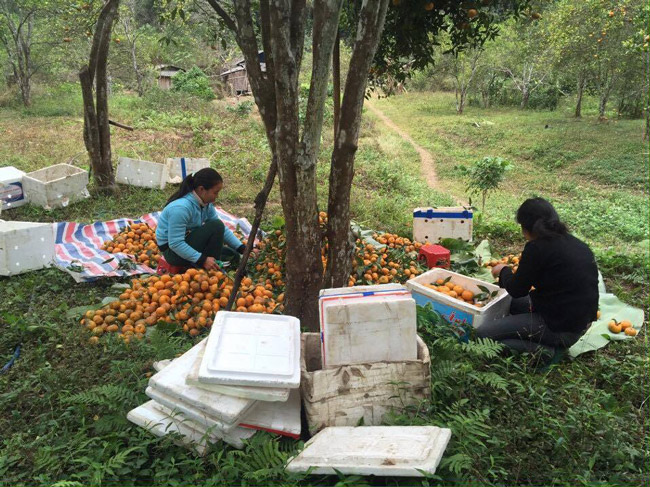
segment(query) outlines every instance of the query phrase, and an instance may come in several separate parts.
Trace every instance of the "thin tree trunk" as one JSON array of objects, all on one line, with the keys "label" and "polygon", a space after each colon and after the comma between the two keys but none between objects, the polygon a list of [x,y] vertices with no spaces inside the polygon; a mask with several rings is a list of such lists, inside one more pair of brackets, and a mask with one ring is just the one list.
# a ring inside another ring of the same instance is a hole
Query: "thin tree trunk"
[{"label": "thin tree trunk", "polygon": [[132,63],[134,71],[136,78],[136,86],[137,92],[139,97],[142,97],[144,93],[143,82],[143,77],[139,69],[137,62],[135,38],[134,37],[131,48],[131,53]]},{"label": "thin tree trunk", "polygon": [[368,73],[380,39],[383,28],[388,4],[388,0],[369,0],[361,5],[357,35],[350,63],[353,68],[348,71],[341,111],[341,117],[332,155],[329,182],[328,217],[327,235],[328,241],[327,264],[323,287],[341,287],[347,285],[353,259],[354,242],[350,229],[350,198],[351,184],[354,174],[354,158],[356,153],[363,105]]},{"label": "thin tree trunk", "polygon": [[526,109],[528,104],[530,93],[526,86],[522,91],[522,100],[520,105],[520,109]]},{"label": "thin tree trunk", "polygon": [[253,248],[255,239],[260,226],[262,217],[269,194],[273,186],[277,171],[277,160],[274,156],[268,171],[265,183],[262,189],[258,194],[255,200],[255,216],[247,242],[246,247],[236,273],[230,297],[224,310],[230,311],[233,305],[236,300],[241,281],[244,276],[247,263],[251,252]]},{"label": "thin tree trunk", "polygon": [[[120,0],[108,0],[100,13],[96,27],[88,65],[83,68],[79,74],[84,105],[84,140],[91,162],[93,177],[99,189],[111,191],[114,187],[115,179],[111,158],[110,129],[108,107],[107,64],[112,26],[117,14]],[[96,88],[94,101],[92,89],[94,82]]]},{"label": "thin tree trunk", "polygon": [[577,99],[574,117],[576,118],[581,118],[581,108],[586,79],[584,72],[581,72],[578,77],[577,88]]}]

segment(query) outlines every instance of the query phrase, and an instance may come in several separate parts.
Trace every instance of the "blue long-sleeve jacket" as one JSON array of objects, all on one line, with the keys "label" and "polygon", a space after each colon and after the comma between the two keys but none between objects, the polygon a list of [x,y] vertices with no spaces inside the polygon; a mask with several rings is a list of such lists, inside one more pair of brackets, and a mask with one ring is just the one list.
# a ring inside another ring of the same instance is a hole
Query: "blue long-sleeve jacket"
[{"label": "blue long-sleeve jacket", "polygon": [[[156,231],[156,238],[159,246],[167,244],[178,256],[195,263],[200,259],[201,253],[191,247],[185,240],[186,233],[202,226],[205,222],[219,219],[216,210],[212,204],[201,207],[195,196],[191,192],[169,204],[162,210]],[[224,236],[224,244],[234,249],[238,248],[243,244],[226,226]]]}]

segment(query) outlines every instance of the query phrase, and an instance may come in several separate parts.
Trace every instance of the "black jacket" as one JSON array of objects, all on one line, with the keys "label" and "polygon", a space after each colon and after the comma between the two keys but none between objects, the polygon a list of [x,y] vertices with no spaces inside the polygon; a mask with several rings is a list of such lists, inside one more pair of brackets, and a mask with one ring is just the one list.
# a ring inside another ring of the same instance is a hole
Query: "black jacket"
[{"label": "black jacket", "polygon": [[[503,268],[499,276],[499,285],[507,290],[510,295],[515,298],[530,295],[534,312],[541,314],[548,327],[554,332],[580,332],[586,329],[591,322],[595,321],[598,308],[598,271],[593,253],[586,244],[575,237],[568,235],[532,240],[525,245],[517,272],[513,274],[509,267]],[[536,290],[530,291],[531,286]]]}]

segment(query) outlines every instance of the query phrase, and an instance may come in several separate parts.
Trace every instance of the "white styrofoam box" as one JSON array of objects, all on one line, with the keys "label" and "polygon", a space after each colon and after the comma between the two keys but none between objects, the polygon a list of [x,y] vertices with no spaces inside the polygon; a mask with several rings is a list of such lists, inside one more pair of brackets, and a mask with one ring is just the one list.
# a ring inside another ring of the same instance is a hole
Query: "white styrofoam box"
[{"label": "white styrofoam box", "polygon": [[164,189],[167,183],[168,177],[168,168],[165,164],[161,164],[148,161],[132,159],[124,157],[119,157],[116,178],[116,183],[141,187],[150,188]]},{"label": "white styrofoam box", "polygon": [[418,242],[437,244],[442,238],[448,238],[461,239],[465,241],[472,241],[473,223],[473,213],[470,208],[460,207],[442,207],[440,208],[415,208],[413,212],[413,239]]},{"label": "white styrofoam box", "polygon": [[188,175],[201,169],[210,167],[210,161],[206,158],[168,158],[165,163],[168,169],[168,177],[167,182],[171,184],[176,184],[181,183],[184,178],[183,174]]},{"label": "white styrofoam box", "polygon": [[416,329],[416,311],[415,302],[407,289],[401,285],[390,284],[384,285],[355,287],[326,289],[320,292],[319,305],[323,366],[327,368],[358,363],[369,363],[383,361],[394,361],[415,360],[417,356]]},{"label": "white styrofoam box", "polygon": [[254,406],[255,401],[226,395],[208,391],[186,384],[185,379],[197,356],[199,349],[195,346],[150,378],[149,383],[150,388],[170,396],[170,398],[182,401],[194,407],[199,411],[209,415],[223,422],[226,427],[236,425],[248,410]]},{"label": "white styrofoam box", "polygon": [[243,418],[239,426],[249,428],[257,429],[298,439],[301,432],[301,398],[299,389],[292,389],[288,401],[284,403],[276,402],[266,402],[260,401],[258,405],[249,413]]},{"label": "white styrofoam box", "polygon": [[323,430],[306,443],[302,452],[288,462],[286,470],[290,472],[309,472],[313,474],[335,475],[339,472],[346,475],[365,475],[421,477],[425,474],[433,474],[438,466],[451,437],[451,430],[432,426],[361,426],[359,427],[330,427]]},{"label": "white styrofoam box", "polygon": [[0,275],[6,276],[48,267],[54,259],[55,249],[55,238],[54,225],[50,223],[42,223],[11,221],[2,221],[0,225]]},{"label": "white styrofoam box", "polygon": [[[477,328],[483,323],[502,318],[509,314],[511,298],[507,291],[493,284],[485,282],[440,268],[435,268],[407,281],[406,286],[411,292],[416,303],[421,306],[431,303],[434,310],[438,312],[450,323],[466,324]],[[437,279],[451,277],[451,281],[476,294],[483,292],[477,287],[480,285],[486,287],[490,292],[497,291],[497,295],[483,307],[478,307],[463,301],[454,298],[425,286],[423,284],[435,283]]]},{"label": "white styrofoam box", "polygon": [[313,434],[328,426],[357,426],[362,419],[365,425],[381,425],[386,413],[392,410],[400,412],[412,407],[417,407],[431,395],[431,363],[429,350],[421,338],[417,336],[417,359],[413,361],[389,362],[377,362],[368,364],[344,365],[337,368],[326,369],[322,368],[320,333],[302,333],[301,338],[301,370],[302,376],[301,393],[309,431]]},{"label": "white styrofoam box", "polygon": [[204,356],[205,349],[207,344],[207,338],[198,343],[199,351],[196,359],[186,378],[186,383],[206,390],[220,393],[237,397],[252,399],[261,401],[284,402],[289,398],[289,393],[290,389],[286,388],[255,387],[249,386],[233,386],[217,384],[204,383],[199,380],[199,368]]},{"label": "white styrofoam box", "polygon": [[0,211],[18,207],[28,202],[23,191],[23,178],[26,174],[12,166],[0,167]]},{"label": "white styrofoam box", "polygon": [[135,424],[148,430],[157,436],[161,437],[171,433],[178,433],[182,444],[194,448],[200,455],[204,454],[207,448],[207,443],[221,440],[237,448],[244,448],[243,440],[252,437],[250,430],[245,428],[237,428],[229,433],[219,433],[184,417],[181,413],[176,412],[152,400],[151,400],[130,411],[127,415],[127,419]]},{"label": "white styrofoam box", "polygon": [[300,384],[300,322],[296,317],[269,314],[230,312],[222,311],[217,313],[209,335],[203,360],[199,370],[199,380],[203,382],[231,385],[284,388],[298,388]]},{"label": "white styrofoam box", "polygon": [[89,172],[68,164],[58,164],[25,174],[23,178],[23,190],[30,203],[48,209],[65,207],[69,204],[90,197],[87,188],[89,180]]}]

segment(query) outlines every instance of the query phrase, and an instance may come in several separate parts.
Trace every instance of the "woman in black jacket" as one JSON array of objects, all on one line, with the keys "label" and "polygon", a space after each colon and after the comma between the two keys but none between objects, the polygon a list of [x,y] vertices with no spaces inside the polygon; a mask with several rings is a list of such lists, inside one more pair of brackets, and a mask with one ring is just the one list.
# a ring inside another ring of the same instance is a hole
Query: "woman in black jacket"
[{"label": "woman in black jacket", "polygon": [[542,349],[552,354],[558,349],[567,349],[576,342],[596,318],[598,307],[598,271],[593,253],[586,244],[570,234],[551,204],[543,198],[533,198],[525,201],[517,211],[516,220],[521,225],[523,234],[527,241],[516,273],[502,263],[491,270],[494,277],[498,277],[500,287],[505,288],[512,297],[511,314],[501,319],[486,323],[477,329],[477,336],[491,338],[500,342],[517,351],[532,352]]}]

